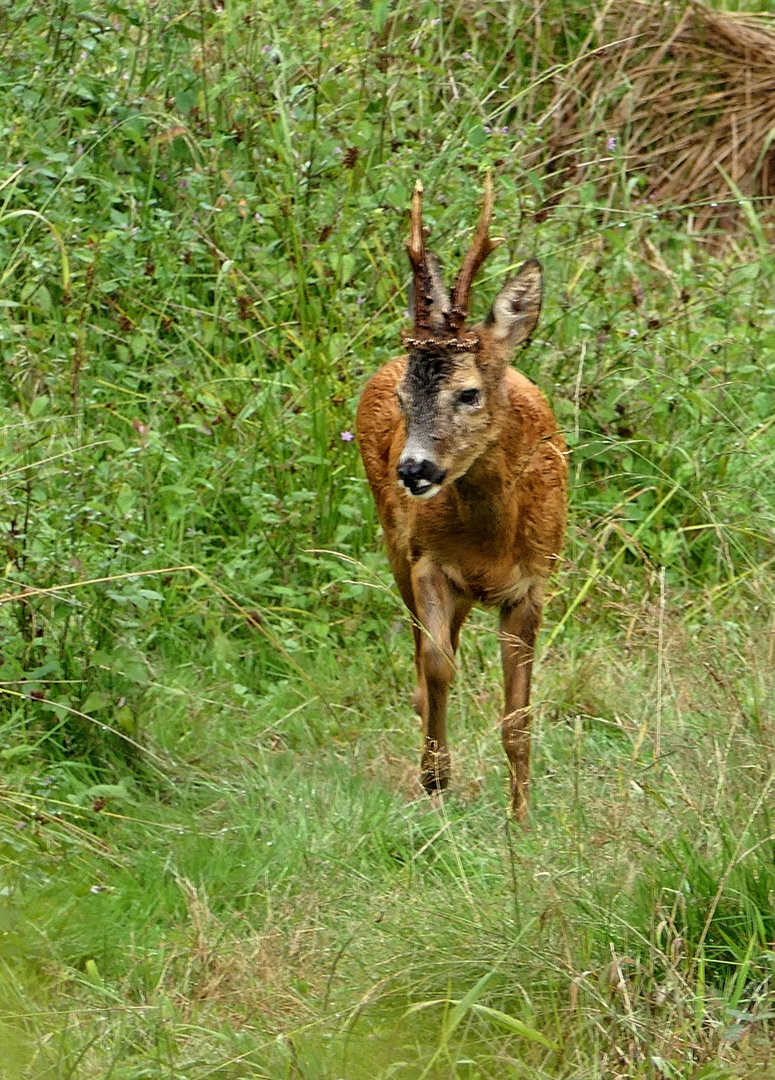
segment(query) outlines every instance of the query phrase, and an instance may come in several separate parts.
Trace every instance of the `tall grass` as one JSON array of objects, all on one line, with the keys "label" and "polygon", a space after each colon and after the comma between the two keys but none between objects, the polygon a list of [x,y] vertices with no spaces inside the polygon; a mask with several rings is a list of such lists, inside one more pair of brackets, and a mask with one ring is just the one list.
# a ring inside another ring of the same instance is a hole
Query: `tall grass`
[{"label": "tall grass", "polygon": [[[607,199],[585,185],[544,216],[544,177],[524,164],[552,73],[568,69],[586,36],[592,12],[570,4],[174,4],[19,2],[0,7],[3,159],[0,183],[0,462],[3,553],[0,833],[0,1072],[15,1077],[718,1077],[768,1075],[772,967],[772,620],[773,454],[772,265],[753,232],[711,257],[676,217],[639,204],[622,162]],[[485,168],[497,178],[496,229],[508,238],[475,291],[481,314],[508,270],[529,254],[544,261],[548,296],[537,337],[519,364],[547,393],[572,448],[572,515],[564,565],[555,582],[536,681],[535,797],[529,830],[518,833],[505,819],[505,769],[495,728],[499,705],[497,639],[485,615],[471,622],[453,700],[454,787],[444,804],[430,804],[417,784],[417,735],[409,706],[411,647],[354,444],[346,439],[364,377],[399,350],[409,281],[402,245],[414,176],[423,175],[434,247],[452,264],[466,242]]]}]

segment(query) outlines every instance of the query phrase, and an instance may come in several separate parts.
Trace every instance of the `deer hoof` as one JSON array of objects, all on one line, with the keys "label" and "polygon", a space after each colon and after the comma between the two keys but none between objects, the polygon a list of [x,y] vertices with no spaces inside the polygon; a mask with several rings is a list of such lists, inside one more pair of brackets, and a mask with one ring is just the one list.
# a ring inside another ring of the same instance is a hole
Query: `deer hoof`
[{"label": "deer hoof", "polygon": [[528,813],[528,800],[524,791],[520,788],[514,788],[512,792],[511,801],[511,811],[513,820],[518,824],[525,826]]},{"label": "deer hoof", "polygon": [[426,749],[422,756],[421,763],[421,781],[424,789],[430,795],[436,794],[442,791],[447,787],[451,774],[451,766],[449,753],[446,749],[435,751]]}]

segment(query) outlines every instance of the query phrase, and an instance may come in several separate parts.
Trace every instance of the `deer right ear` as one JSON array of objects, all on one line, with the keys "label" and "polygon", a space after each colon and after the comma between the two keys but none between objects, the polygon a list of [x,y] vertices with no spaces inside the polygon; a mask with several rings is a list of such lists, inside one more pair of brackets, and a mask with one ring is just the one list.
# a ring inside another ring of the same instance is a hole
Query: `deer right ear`
[{"label": "deer right ear", "polygon": [[510,281],[497,297],[488,316],[483,324],[495,340],[507,342],[511,349],[528,339],[536,326],[540,312],[543,293],[542,282],[543,278],[541,265],[537,260],[532,259],[523,264],[515,278]]}]

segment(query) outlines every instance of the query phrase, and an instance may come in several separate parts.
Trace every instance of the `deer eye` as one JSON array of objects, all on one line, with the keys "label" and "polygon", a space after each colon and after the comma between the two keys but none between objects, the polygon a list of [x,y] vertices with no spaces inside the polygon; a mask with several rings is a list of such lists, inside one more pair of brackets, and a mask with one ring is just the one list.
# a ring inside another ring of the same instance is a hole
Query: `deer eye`
[{"label": "deer eye", "polygon": [[474,405],[478,403],[480,398],[480,391],[476,388],[470,388],[459,393],[458,400],[462,405]]}]

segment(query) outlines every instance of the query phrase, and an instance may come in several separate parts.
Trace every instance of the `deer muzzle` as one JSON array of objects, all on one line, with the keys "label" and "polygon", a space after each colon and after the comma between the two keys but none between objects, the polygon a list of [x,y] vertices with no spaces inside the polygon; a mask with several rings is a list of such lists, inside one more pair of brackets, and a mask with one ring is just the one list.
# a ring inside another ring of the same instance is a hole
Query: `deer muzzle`
[{"label": "deer muzzle", "polygon": [[441,468],[434,462],[428,458],[412,456],[402,457],[399,462],[397,472],[400,482],[413,497],[427,499],[431,498],[437,494],[446,476],[447,470]]}]

